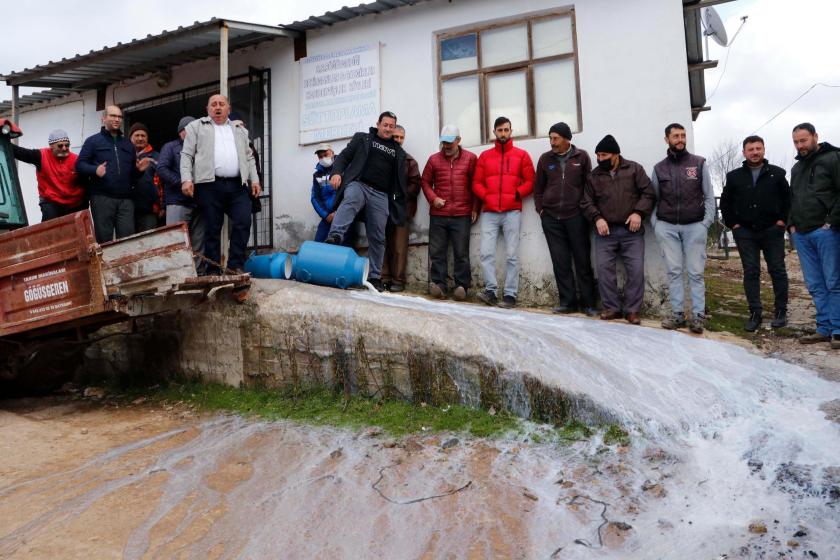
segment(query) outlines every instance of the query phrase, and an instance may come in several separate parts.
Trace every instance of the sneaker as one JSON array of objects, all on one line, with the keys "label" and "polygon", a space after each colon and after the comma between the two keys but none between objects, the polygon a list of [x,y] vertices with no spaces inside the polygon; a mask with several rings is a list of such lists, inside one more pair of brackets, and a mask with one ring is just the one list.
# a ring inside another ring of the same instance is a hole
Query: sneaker
[{"label": "sneaker", "polygon": [[586,315],[590,317],[595,317],[599,315],[599,313],[597,309],[593,307],[586,307],[582,309],[582,312]]},{"label": "sneaker", "polygon": [[467,297],[467,290],[462,286],[457,286],[453,292],[453,296],[456,301],[465,301]]},{"label": "sneaker", "polygon": [[388,291],[390,292],[392,287],[392,283],[390,281],[386,280],[385,279],[382,283],[383,287],[383,291]]},{"label": "sneaker", "polygon": [[786,310],[778,310],[774,312],[774,315],[770,326],[774,329],[785,327],[787,324],[787,319]]},{"label": "sneaker", "polygon": [[747,332],[754,332],[761,326],[763,319],[762,312],[751,312],[748,320],[745,324],[743,329]]},{"label": "sneaker", "polygon": [[556,314],[567,314],[575,312],[576,310],[575,306],[560,304],[552,308],[552,312]]},{"label": "sneaker", "polygon": [[498,305],[499,307],[504,308],[512,308],[516,306],[516,297],[508,295],[504,295],[502,301]]},{"label": "sneaker", "polygon": [[830,345],[831,349],[838,350],[840,350],[840,334],[833,334],[831,337]]},{"label": "sneaker", "polygon": [[693,333],[697,334],[701,334],[704,332],[705,324],[705,317],[702,315],[697,315],[692,318],[689,324],[689,330]]},{"label": "sneaker", "polygon": [[341,243],[341,237],[337,234],[333,234],[328,236],[328,238],[323,242],[327,244],[340,245]]},{"label": "sneaker", "polygon": [[662,320],[661,324],[662,328],[669,330],[673,330],[681,328],[685,328],[687,325],[686,321],[683,315],[674,315]]},{"label": "sneaker", "polygon": [[484,291],[477,294],[478,299],[487,305],[492,306],[496,306],[498,302],[497,296],[494,292],[487,290]]},{"label": "sneaker", "polygon": [[405,288],[404,284],[395,282],[392,282],[389,287],[389,291],[395,293],[402,292],[406,289]]},{"label": "sneaker", "polygon": [[445,293],[443,289],[437,284],[433,282],[429,283],[429,294],[433,297],[440,299],[442,299],[445,297]]},{"label": "sneaker", "polygon": [[799,342],[802,344],[813,344],[831,341],[831,336],[825,335],[818,333],[813,333],[815,334],[806,335],[799,338]]},{"label": "sneaker", "polygon": [[382,292],[384,291],[384,287],[382,282],[380,278],[369,278],[368,281],[378,292]]}]

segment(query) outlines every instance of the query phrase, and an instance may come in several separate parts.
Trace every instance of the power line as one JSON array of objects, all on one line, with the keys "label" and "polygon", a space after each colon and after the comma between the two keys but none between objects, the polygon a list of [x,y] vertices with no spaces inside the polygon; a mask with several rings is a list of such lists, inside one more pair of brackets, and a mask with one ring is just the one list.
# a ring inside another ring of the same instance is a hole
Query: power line
[{"label": "power line", "polygon": [[767,121],[755,130],[754,134],[770,123],[805,96],[818,86],[821,86],[831,88],[840,88],[840,85],[833,85],[820,82],[813,84],[791,102],[774,115]]}]

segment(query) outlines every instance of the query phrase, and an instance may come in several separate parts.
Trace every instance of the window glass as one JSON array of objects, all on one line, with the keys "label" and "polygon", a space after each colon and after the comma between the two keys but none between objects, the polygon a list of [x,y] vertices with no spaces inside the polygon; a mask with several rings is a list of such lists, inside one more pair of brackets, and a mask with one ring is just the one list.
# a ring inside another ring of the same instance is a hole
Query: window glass
[{"label": "window glass", "polygon": [[573,52],[574,45],[572,35],[571,17],[561,17],[557,18],[538,20],[532,23],[532,32],[533,58],[540,58],[569,53]]},{"label": "window glass", "polygon": [[562,121],[567,123],[573,131],[579,131],[575,67],[573,58],[534,65],[533,73],[537,134],[546,135],[552,124]]},{"label": "window glass", "polygon": [[442,109],[443,125],[454,124],[461,130],[462,144],[466,146],[475,146],[481,144],[480,133],[480,118],[478,76],[470,76],[443,81],[442,86],[442,94],[443,98]]},{"label": "window glass", "polygon": [[481,40],[482,68],[528,60],[528,47],[527,24],[519,25],[490,30],[481,32]]},{"label": "window glass", "polygon": [[441,74],[445,75],[477,69],[477,56],[476,33],[447,39],[440,42],[441,69]]},{"label": "window glass", "polygon": [[519,71],[491,74],[487,76],[488,129],[488,141],[493,139],[493,123],[497,117],[504,116],[510,119],[514,136],[530,136],[527,96],[526,73],[523,69]]}]

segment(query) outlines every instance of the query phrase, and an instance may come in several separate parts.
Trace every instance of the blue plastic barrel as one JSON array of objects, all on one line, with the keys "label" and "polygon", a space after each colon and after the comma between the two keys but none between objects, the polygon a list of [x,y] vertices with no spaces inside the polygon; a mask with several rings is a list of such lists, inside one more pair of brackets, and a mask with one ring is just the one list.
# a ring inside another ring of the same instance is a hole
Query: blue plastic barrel
[{"label": "blue plastic barrel", "polygon": [[294,262],[294,277],[298,281],[343,289],[362,286],[367,279],[368,271],[368,259],[357,255],[352,248],[312,241],[305,241],[301,246]]},{"label": "blue plastic barrel", "polygon": [[293,263],[291,256],[287,253],[275,253],[263,255],[257,255],[252,253],[244,265],[244,271],[250,273],[252,277],[257,278],[289,279],[292,277]]}]

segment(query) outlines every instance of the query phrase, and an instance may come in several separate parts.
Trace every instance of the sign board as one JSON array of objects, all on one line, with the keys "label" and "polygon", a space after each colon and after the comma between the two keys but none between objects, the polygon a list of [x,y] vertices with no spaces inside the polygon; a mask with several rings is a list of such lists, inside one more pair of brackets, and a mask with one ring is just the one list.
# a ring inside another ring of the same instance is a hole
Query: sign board
[{"label": "sign board", "polygon": [[380,77],[379,44],[375,43],[345,50],[307,57],[300,60],[300,110],[299,141],[301,145],[312,144],[350,137],[356,132],[365,131],[374,124],[380,112]]}]

